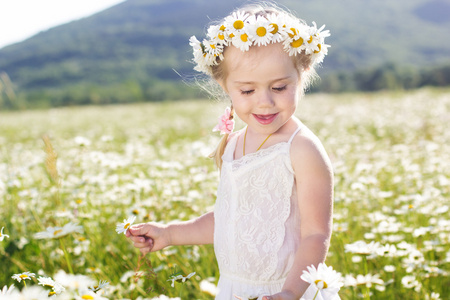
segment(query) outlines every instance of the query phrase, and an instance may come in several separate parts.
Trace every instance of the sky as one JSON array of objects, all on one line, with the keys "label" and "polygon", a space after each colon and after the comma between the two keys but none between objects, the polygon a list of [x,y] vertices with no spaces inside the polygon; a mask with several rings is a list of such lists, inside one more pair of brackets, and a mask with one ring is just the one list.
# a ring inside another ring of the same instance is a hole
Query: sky
[{"label": "sky", "polygon": [[59,25],[91,15],[126,0],[0,0],[0,49],[7,45],[22,41],[40,32]]}]

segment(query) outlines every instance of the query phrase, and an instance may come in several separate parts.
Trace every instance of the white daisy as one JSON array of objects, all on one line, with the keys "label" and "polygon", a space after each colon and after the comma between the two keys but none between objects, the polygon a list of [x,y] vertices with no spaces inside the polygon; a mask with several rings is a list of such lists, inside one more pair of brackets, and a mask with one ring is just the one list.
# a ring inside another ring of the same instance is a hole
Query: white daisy
[{"label": "white daisy", "polygon": [[109,282],[107,281],[100,280],[98,285],[96,286],[89,286],[88,289],[94,291],[92,292],[96,292],[105,287],[109,285]]},{"label": "white daisy", "polygon": [[377,256],[383,248],[381,246],[379,242],[377,242],[373,241],[368,244],[364,241],[360,240],[362,241],[357,241],[351,244],[346,244],[344,247],[346,252],[373,257]]},{"label": "white daisy", "polygon": [[15,287],[12,283],[9,287],[9,288],[5,285],[0,291],[0,295],[7,295],[11,294]]},{"label": "white daisy", "polygon": [[320,44],[320,39],[316,36],[313,33],[309,38],[305,44],[305,52],[308,56],[309,55],[317,51],[317,53],[320,52],[320,49],[318,45]]},{"label": "white daisy", "polygon": [[123,233],[125,234],[130,226],[132,225],[136,218],[136,216],[131,216],[127,219],[124,219],[123,223],[118,223],[116,226],[116,231],[118,234]]},{"label": "white daisy", "polygon": [[80,289],[80,288],[85,289],[96,284],[96,281],[95,281],[91,278],[85,275],[77,274],[76,275],[70,274],[65,273],[63,270],[59,270],[54,276],[54,280],[62,285],[68,289],[74,291]]},{"label": "white daisy", "polygon": [[303,276],[302,274],[301,279],[313,285],[318,289],[317,293],[321,294],[324,299],[333,299],[337,294],[340,289],[343,285],[342,278],[341,274],[335,271],[331,266],[327,267],[324,263],[320,263],[316,269],[313,265],[307,267],[307,271],[303,271]]},{"label": "white daisy", "polygon": [[31,277],[35,277],[35,273],[27,272],[22,272],[24,273],[14,274],[12,277],[12,279],[14,279],[20,282],[23,280],[27,279],[31,280]]},{"label": "white daisy", "polygon": [[285,14],[281,14],[275,15],[277,14],[272,14],[268,16],[268,21],[272,27],[272,29],[270,33],[272,34],[272,42],[274,43],[283,41],[287,34],[286,29],[286,16]]},{"label": "white daisy", "polygon": [[208,280],[202,280],[200,283],[200,290],[203,292],[208,294],[212,296],[216,296],[218,292],[218,289],[216,285]]},{"label": "white daisy", "polygon": [[37,280],[39,285],[53,287],[55,285],[55,281],[51,278],[50,277],[46,277],[40,276]]},{"label": "white daisy", "polygon": [[3,239],[7,237],[9,238],[9,235],[5,234],[3,234],[4,227],[3,226],[0,232],[0,241],[1,241],[5,240]]},{"label": "white daisy", "polygon": [[328,53],[328,48],[331,46],[327,44],[318,44],[318,50],[314,51],[312,54],[313,65],[318,64],[319,64],[323,62],[324,58]]},{"label": "white daisy", "polygon": [[177,282],[183,282],[183,283],[190,278],[196,274],[196,272],[192,272],[186,276],[180,275],[173,275],[166,281],[172,281],[171,286],[172,287],[174,287],[174,283]]},{"label": "white daisy", "polygon": [[82,233],[83,231],[83,226],[71,222],[61,227],[49,227],[45,230],[47,231],[39,232],[34,234],[34,238],[39,239],[55,239],[63,237],[71,233],[77,232],[78,233]]},{"label": "white daisy", "polygon": [[92,299],[93,300],[108,300],[108,298],[103,297],[100,295],[90,290],[86,289],[79,289],[77,294],[75,295],[75,299],[78,300]]},{"label": "white daisy", "polygon": [[211,74],[211,70],[210,66],[213,60],[212,56],[205,52],[205,48],[204,46],[195,36],[191,36],[190,40],[190,44],[193,48],[194,62],[197,64],[194,68],[194,70],[205,73],[209,75]]},{"label": "white daisy", "polygon": [[52,287],[53,292],[59,295],[60,294],[65,291],[65,287],[61,284],[57,282],[55,282],[53,288]]},{"label": "white daisy", "polygon": [[202,45],[204,46],[205,52],[215,57],[222,55],[223,51],[223,45],[219,44],[216,44],[214,40],[208,40],[204,39]]},{"label": "white daisy", "polygon": [[365,275],[359,274],[357,275],[355,279],[355,285],[359,286],[363,285],[371,289],[372,285],[384,285],[384,281],[381,279],[379,274],[372,275],[370,273]]},{"label": "white daisy", "polygon": [[252,38],[249,34],[244,31],[240,32],[242,33],[237,33],[237,35],[232,38],[232,42],[233,46],[234,46],[242,51],[248,51],[253,42]]},{"label": "white daisy", "polygon": [[415,276],[411,275],[406,275],[408,276],[404,276],[401,280],[402,285],[406,288],[410,289],[414,289],[416,291],[420,291],[422,284],[417,280]]},{"label": "white daisy", "polygon": [[248,19],[249,24],[248,25],[248,33],[252,38],[254,45],[261,46],[267,45],[272,42],[273,38],[273,34],[270,32],[274,31],[274,26],[265,18],[261,16],[257,17],[253,16]]},{"label": "white daisy", "polygon": [[222,46],[227,46],[228,44],[228,34],[225,29],[226,29],[225,25],[213,25],[208,28],[208,31],[207,36],[217,44],[224,45]]},{"label": "white daisy", "polygon": [[48,277],[44,277],[40,276],[38,279],[38,284],[44,286],[48,286],[52,288],[53,292],[52,294],[59,294],[66,290],[65,289],[61,284],[53,280],[52,278]]},{"label": "white daisy", "polygon": [[294,56],[301,53],[306,48],[305,44],[309,38],[308,30],[307,26],[297,21],[293,21],[287,24],[287,36],[284,41],[284,48],[286,52],[288,52],[289,56]]},{"label": "white daisy", "polygon": [[233,12],[233,14],[225,18],[224,22],[225,30],[231,38],[232,38],[238,35],[238,34],[242,34],[245,29],[245,24],[246,20],[249,16],[247,13],[240,11],[236,12]]}]

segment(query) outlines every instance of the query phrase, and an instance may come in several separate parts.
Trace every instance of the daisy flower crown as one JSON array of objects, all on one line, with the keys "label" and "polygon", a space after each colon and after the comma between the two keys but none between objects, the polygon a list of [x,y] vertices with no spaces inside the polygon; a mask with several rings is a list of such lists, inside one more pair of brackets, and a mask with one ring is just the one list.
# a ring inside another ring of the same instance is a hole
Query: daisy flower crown
[{"label": "daisy flower crown", "polygon": [[271,13],[266,16],[254,15],[241,11],[237,11],[226,17],[221,24],[210,26],[207,31],[207,38],[200,42],[194,35],[190,39],[190,44],[193,48],[194,62],[196,63],[195,70],[212,76],[212,71],[211,67],[219,64],[224,58],[223,53],[224,47],[232,45],[244,52],[249,50],[250,46],[264,46],[273,43],[282,43],[289,56],[295,56],[299,54],[303,54],[311,56],[311,67],[321,63],[328,52],[328,46],[324,41],[326,37],[330,36],[329,30],[323,31],[325,25],[317,29],[316,22],[312,22],[313,26],[309,26],[288,14],[283,12],[275,13]]}]

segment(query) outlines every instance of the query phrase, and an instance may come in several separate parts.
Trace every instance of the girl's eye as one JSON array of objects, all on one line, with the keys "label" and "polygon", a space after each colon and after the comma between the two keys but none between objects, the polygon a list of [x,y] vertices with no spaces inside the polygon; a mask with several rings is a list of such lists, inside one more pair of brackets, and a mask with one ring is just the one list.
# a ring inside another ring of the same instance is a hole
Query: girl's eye
[{"label": "girl's eye", "polygon": [[274,87],[273,90],[281,92],[279,91],[281,91],[285,90],[287,87],[287,85],[280,87]]},{"label": "girl's eye", "polygon": [[241,91],[241,94],[248,95],[252,94],[254,91],[255,90],[247,90],[245,91]]}]

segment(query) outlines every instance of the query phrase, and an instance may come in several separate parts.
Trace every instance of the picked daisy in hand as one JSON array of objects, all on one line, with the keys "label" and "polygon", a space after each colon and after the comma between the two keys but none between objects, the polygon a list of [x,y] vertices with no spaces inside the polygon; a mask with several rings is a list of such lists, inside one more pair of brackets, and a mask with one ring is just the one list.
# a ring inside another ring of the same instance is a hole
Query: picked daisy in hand
[{"label": "picked daisy in hand", "polygon": [[7,237],[9,238],[9,235],[5,234],[3,234],[4,227],[3,226],[0,232],[0,241],[1,241],[5,240],[3,239]]},{"label": "picked daisy in hand", "polygon": [[324,299],[331,299],[338,298],[338,292],[343,285],[342,278],[341,274],[335,271],[331,266],[327,267],[324,263],[320,263],[316,269],[313,265],[307,267],[307,271],[303,271],[303,276],[302,274],[301,279],[309,283],[314,286],[317,290],[314,296],[313,300],[317,297],[318,293]]},{"label": "picked daisy in hand", "polygon": [[127,219],[123,219],[125,220],[121,223],[118,223],[116,226],[116,231],[119,235],[121,233],[126,234],[126,233],[128,229],[134,222],[136,218],[136,216],[132,216]]},{"label": "picked daisy in hand", "polygon": [[75,232],[80,233],[84,232],[83,231],[83,227],[80,225],[75,224],[70,222],[62,227],[48,227],[45,231],[34,234],[34,238],[39,239],[57,239],[65,236]]}]

